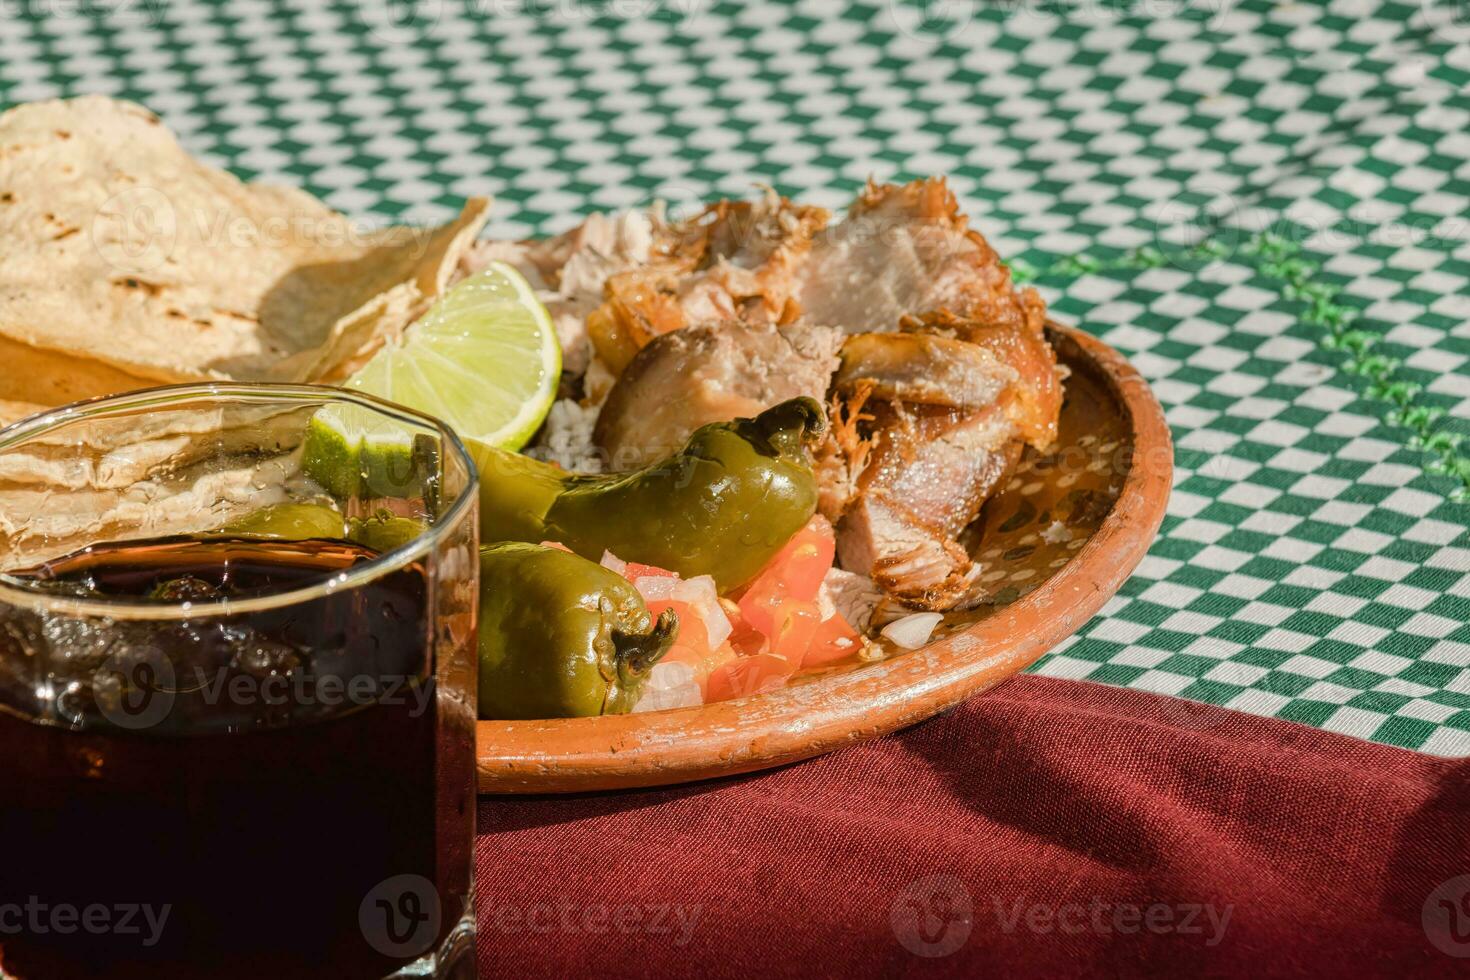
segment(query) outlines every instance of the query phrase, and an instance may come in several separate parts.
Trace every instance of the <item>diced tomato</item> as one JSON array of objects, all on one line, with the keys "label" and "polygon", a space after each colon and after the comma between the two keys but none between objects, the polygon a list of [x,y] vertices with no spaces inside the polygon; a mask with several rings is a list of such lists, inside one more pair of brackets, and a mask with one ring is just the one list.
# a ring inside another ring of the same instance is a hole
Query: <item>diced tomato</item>
[{"label": "diced tomato", "polygon": [[706,702],[710,703],[762,693],[780,688],[795,671],[795,665],[781,657],[770,654],[761,654],[749,657],[738,657],[717,668],[710,674],[706,689]]},{"label": "diced tomato", "polygon": [[[656,598],[646,604],[654,616],[670,608],[680,617],[681,632],[663,661],[689,664],[704,691],[706,703],[747,696],[780,688],[799,668],[824,666],[854,657],[862,647],[860,637],[839,614],[823,621],[817,599],[823,582],[835,559],[835,537],[831,524],[818,515],[796,534],[737,597],[719,599],[719,608],[731,622],[729,638],[716,649],[710,649],[708,626],[700,610],[711,611],[710,603]],[[621,572],[631,582],[649,578],[679,578],[671,571],[630,561]],[[646,597],[684,589],[683,584],[666,588],[647,582],[642,589]]]},{"label": "diced tomato", "polygon": [[741,659],[727,642],[716,650],[700,649],[676,642],[660,663],[686,663],[692,668],[695,680],[700,686],[706,701],[710,700],[708,693],[709,680],[714,673],[728,663]]},{"label": "diced tomato", "polygon": [[728,641],[713,651],[709,646],[707,625],[693,605],[679,600],[655,600],[647,603],[650,614],[656,617],[666,609],[672,609],[679,618],[680,626],[674,643],[661,661],[667,663],[680,662],[688,664],[693,670],[695,679],[704,691],[712,673],[726,663],[737,658],[738,654]]},{"label": "diced tomato", "polygon": [[769,639],[745,620],[738,606],[723,599],[721,605],[732,625],[732,631],[728,641],[735,651],[742,656],[752,656],[769,651]]},{"label": "diced tomato", "polygon": [[678,578],[677,573],[655,566],[630,561],[626,563],[623,574],[631,583],[642,577],[667,577]]},{"label": "diced tomato", "polygon": [[695,643],[704,649],[708,649],[708,630],[698,612],[691,604],[678,600],[661,599],[648,601],[646,605],[651,616],[656,619],[665,609],[673,609],[679,619],[679,629],[678,640]]},{"label": "diced tomato", "polygon": [[823,580],[832,566],[835,555],[835,536],[830,523],[818,515],[791,539],[747,588],[739,603],[745,621],[775,642],[778,622],[777,607],[784,602],[812,603],[816,598]]},{"label": "diced tomato", "polygon": [[814,668],[838,663],[852,658],[863,648],[860,636],[840,614],[835,614],[819,625],[802,661],[802,668]]},{"label": "diced tomato", "polygon": [[821,623],[820,612],[815,602],[791,600],[778,604],[774,611],[775,621],[774,634],[771,638],[771,652],[799,666],[802,662]]}]

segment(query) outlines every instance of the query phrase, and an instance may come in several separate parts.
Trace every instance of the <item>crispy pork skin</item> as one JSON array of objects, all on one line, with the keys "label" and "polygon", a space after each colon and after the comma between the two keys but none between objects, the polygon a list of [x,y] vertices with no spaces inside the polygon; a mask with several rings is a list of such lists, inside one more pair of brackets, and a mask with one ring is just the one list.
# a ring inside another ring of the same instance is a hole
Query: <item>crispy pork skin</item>
[{"label": "crispy pork skin", "polygon": [[999,401],[1015,427],[1020,438],[1037,449],[1043,449],[1055,441],[1062,402],[1062,372],[1057,365],[1055,353],[1040,330],[990,324],[978,320],[958,317],[944,309],[916,317],[904,317],[899,328],[909,334],[957,339],[988,351],[1002,364],[1014,372],[1015,382],[1001,393]]},{"label": "crispy pork skin", "polygon": [[842,325],[850,334],[834,384],[832,434],[818,459],[822,512],[837,523],[841,567],[869,575],[887,592],[911,607],[943,610],[963,605],[978,570],[956,539],[1018,460],[1026,444],[1042,449],[1055,440],[1062,393],[1054,353],[1044,339],[1045,306],[1033,289],[1015,290],[1009,272],[983,237],[971,230],[942,178],[899,186],[869,186],[842,221],[816,235],[796,296],[805,316]]},{"label": "crispy pork skin", "polygon": [[947,609],[962,604],[976,571],[967,553],[956,541],[1021,453],[1011,424],[996,404],[977,411],[909,405],[894,401],[876,404],[871,413],[870,446],[837,525],[839,557],[843,569],[868,574],[887,592],[916,608]]},{"label": "crispy pork skin", "polygon": [[851,335],[843,344],[839,369],[833,381],[839,390],[867,384],[872,399],[971,410],[986,408],[995,402],[1018,378],[1017,371],[982,346],[949,337],[914,332],[910,333],[874,333]]}]

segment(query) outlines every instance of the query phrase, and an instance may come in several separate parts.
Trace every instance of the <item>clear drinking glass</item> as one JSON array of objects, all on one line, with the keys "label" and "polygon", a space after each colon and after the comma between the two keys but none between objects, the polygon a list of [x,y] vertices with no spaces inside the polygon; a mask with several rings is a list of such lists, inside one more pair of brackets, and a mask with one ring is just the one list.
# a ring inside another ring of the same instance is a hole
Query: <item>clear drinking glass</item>
[{"label": "clear drinking glass", "polygon": [[151,390],[60,409],[0,433],[0,977],[332,978],[471,975],[478,477],[460,441],[434,420],[359,394],[307,386],[200,385]]}]

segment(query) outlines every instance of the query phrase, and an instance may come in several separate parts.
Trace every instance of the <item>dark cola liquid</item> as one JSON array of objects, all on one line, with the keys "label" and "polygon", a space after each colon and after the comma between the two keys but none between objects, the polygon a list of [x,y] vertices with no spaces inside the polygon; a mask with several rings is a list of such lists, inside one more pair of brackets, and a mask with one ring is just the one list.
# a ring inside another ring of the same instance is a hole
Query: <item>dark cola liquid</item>
[{"label": "dark cola liquid", "polygon": [[[82,977],[212,978],[383,977],[441,941],[467,909],[473,802],[471,724],[445,708],[435,682],[430,583],[423,567],[412,565],[359,586],[281,608],[226,616],[187,616],[168,622],[81,621],[0,607],[0,856],[0,962],[7,974],[25,980]],[[221,598],[244,599],[317,584],[376,556],[346,542],[168,539],[99,547],[10,577],[59,594],[209,606]],[[30,637],[49,642],[49,654],[25,653]]]}]

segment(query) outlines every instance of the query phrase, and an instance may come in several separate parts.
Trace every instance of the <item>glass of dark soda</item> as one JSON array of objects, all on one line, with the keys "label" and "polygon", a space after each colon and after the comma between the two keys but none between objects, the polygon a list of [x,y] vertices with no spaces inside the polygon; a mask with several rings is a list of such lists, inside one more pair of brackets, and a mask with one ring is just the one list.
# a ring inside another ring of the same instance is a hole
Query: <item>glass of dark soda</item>
[{"label": "glass of dark soda", "polygon": [[476,472],[461,442],[437,421],[373,398],[314,386],[197,385],[159,389],[94,401],[26,420],[0,433],[0,970],[4,978],[319,978],[456,977],[473,975],[472,873],[478,520]]}]

